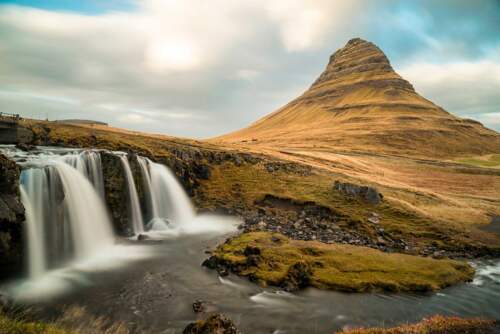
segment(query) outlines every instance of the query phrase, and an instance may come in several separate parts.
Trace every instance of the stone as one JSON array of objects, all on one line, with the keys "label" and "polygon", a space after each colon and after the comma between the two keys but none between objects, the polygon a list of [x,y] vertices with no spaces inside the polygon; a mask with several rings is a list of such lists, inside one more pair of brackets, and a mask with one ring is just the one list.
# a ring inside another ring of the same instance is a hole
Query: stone
[{"label": "stone", "polygon": [[334,184],[334,188],[335,190],[344,194],[350,197],[353,197],[361,200],[367,203],[375,205],[380,204],[383,198],[383,195],[379,193],[377,189],[372,187],[358,185],[350,183],[344,183],[337,180]]},{"label": "stone", "polygon": [[205,306],[205,302],[201,300],[196,300],[192,305],[193,310],[195,313],[199,313],[204,312],[206,308]]},{"label": "stone", "polygon": [[281,283],[281,287],[286,291],[293,292],[304,288],[310,285],[312,273],[312,270],[309,265],[305,262],[300,261],[294,264],[290,267],[286,276]]},{"label": "stone", "polygon": [[244,255],[246,256],[255,255],[260,255],[261,253],[261,252],[260,248],[252,246],[247,246],[244,251]]},{"label": "stone", "polygon": [[232,320],[223,314],[217,313],[211,315],[205,320],[201,320],[190,324],[183,330],[183,334],[239,334],[241,333],[236,327]]},{"label": "stone", "polygon": [[20,150],[28,152],[28,151],[32,151],[32,150],[36,149],[36,146],[24,143],[17,143],[16,146],[16,148],[20,149]]},{"label": "stone", "polygon": [[209,179],[211,174],[210,170],[208,166],[204,164],[194,164],[192,168],[194,173],[194,175],[200,179],[207,180]]}]

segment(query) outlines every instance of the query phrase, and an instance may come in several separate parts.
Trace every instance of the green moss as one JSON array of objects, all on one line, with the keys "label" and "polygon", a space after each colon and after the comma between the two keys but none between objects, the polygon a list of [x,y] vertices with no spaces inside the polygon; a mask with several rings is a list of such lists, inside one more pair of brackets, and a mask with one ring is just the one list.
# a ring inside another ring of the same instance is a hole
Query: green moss
[{"label": "green moss", "polygon": [[[243,234],[222,245],[215,251],[214,255],[223,262],[229,263],[241,276],[250,276],[263,285],[283,285],[292,266],[299,262],[305,263],[311,270],[310,285],[318,288],[357,292],[361,292],[377,290],[392,291],[432,291],[472,279],[474,271],[467,263],[450,260],[441,260],[394,253],[390,254],[369,248],[342,244],[325,244],[317,242],[291,240],[279,234],[274,234],[263,232],[256,232]],[[256,264],[249,265],[248,256],[244,254],[247,247],[258,248],[260,253]]]}]

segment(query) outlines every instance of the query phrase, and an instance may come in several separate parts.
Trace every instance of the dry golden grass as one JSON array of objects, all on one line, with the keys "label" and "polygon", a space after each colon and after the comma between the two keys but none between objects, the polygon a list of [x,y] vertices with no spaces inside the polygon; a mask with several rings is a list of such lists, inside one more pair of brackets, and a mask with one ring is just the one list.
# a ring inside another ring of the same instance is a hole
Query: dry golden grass
[{"label": "dry golden grass", "polygon": [[5,314],[0,311],[0,333],[3,334],[129,334],[130,332],[126,325],[120,322],[114,322],[102,316],[97,317],[90,314],[83,307],[73,306],[66,309],[62,316],[55,321],[51,322],[36,321],[31,319],[28,314]]},{"label": "dry golden grass", "polygon": [[495,321],[479,318],[470,318],[448,317],[437,315],[423,320],[416,324],[409,324],[387,329],[381,328],[363,328],[347,330],[342,330],[336,333],[339,334],[494,334]]}]

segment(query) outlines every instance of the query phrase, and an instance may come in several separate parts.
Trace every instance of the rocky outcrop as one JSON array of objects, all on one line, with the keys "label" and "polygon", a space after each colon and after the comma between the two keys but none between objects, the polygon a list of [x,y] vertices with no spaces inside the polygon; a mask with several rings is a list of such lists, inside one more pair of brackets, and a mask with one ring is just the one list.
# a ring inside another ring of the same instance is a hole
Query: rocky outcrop
[{"label": "rocky outcrop", "polygon": [[365,186],[360,186],[355,184],[349,183],[343,183],[339,181],[335,181],[334,185],[334,189],[348,196],[352,197],[357,198],[369,204],[377,205],[383,200],[383,196],[376,188]]},{"label": "rocky outcrop", "polygon": [[118,235],[125,236],[129,236],[134,235],[129,221],[128,208],[128,203],[129,203],[127,191],[126,177],[122,165],[120,158],[114,154],[106,152],[101,152],[101,160],[103,173],[105,194],[105,200],[109,210],[115,231]]},{"label": "rocky outcrop", "polygon": [[[326,69],[314,83],[311,87],[312,90],[326,84],[336,85],[336,90],[342,93],[350,89],[359,88],[360,85],[371,86],[378,88],[387,87],[391,87],[394,89],[393,94],[397,94],[397,90],[403,90],[414,93],[414,88],[409,82],[401,78],[393,69],[386,55],[373,43],[357,38],[348,41],[346,46],[336,51],[331,57]],[[333,90],[328,93],[335,95]],[[368,81],[364,78],[370,78]]]},{"label": "rocky outcrop", "polygon": [[20,173],[19,167],[12,161],[2,154],[0,154],[0,268],[8,268],[8,270],[0,269],[0,276],[13,274],[21,269],[23,254],[23,246],[22,242],[23,234],[23,223],[25,219],[25,211],[20,199],[19,181]]},{"label": "rocky outcrop", "polygon": [[286,276],[282,283],[281,287],[286,291],[293,292],[307,287],[311,285],[312,269],[310,265],[306,262],[300,261],[294,264],[290,267]]},{"label": "rocky outcrop", "polygon": [[183,334],[240,334],[241,332],[237,329],[232,320],[223,314],[216,313],[210,316],[205,320],[201,320],[190,324],[184,329]]},{"label": "rocky outcrop", "polygon": [[354,221],[331,208],[320,205],[314,202],[304,202],[278,197],[271,195],[266,195],[263,199],[255,203],[257,210],[252,213],[235,213],[244,216],[244,222],[239,228],[244,232],[263,231],[278,232],[296,240],[315,240],[327,243],[343,243],[366,246],[386,251],[394,250],[405,251],[409,248],[404,240],[389,235],[379,223],[380,217],[375,213],[368,217],[365,223]]}]

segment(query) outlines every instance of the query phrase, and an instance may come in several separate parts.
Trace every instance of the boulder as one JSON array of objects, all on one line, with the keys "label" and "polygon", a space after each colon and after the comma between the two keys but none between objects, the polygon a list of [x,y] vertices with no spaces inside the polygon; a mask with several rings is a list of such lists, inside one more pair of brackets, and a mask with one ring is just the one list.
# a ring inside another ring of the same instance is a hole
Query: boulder
[{"label": "boulder", "polygon": [[290,267],[286,276],[280,286],[286,291],[291,292],[299,290],[305,288],[309,286],[311,281],[312,271],[311,267],[305,262],[297,262]]},{"label": "boulder", "polygon": [[367,203],[375,205],[380,204],[384,196],[375,188],[366,186],[362,186],[350,183],[344,183],[337,180],[334,184],[334,189],[339,192],[351,197],[357,198]]},{"label": "boulder", "polygon": [[240,334],[241,332],[237,329],[232,320],[223,314],[218,313],[211,315],[205,320],[201,320],[190,324],[184,329],[183,334]]},{"label": "boulder", "polygon": [[193,311],[196,313],[201,313],[205,311],[206,307],[205,302],[201,300],[196,300],[192,305]]}]

